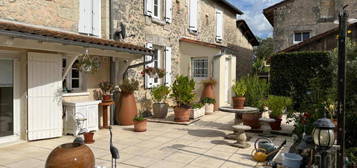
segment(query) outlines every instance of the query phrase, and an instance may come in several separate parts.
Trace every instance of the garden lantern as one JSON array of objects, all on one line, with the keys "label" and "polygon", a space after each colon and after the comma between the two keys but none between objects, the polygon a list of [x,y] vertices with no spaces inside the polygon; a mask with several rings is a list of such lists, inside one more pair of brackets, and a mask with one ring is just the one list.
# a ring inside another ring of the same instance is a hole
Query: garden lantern
[{"label": "garden lantern", "polygon": [[335,141],[335,137],[334,132],[335,125],[331,122],[331,120],[326,118],[326,116],[323,118],[319,119],[313,123],[315,127],[312,134],[315,145],[316,144],[321,155],[321,160],[320,167],[323,168],[328,168],[328,166],[326,158],[327,153],[326,152],[328,149],[332,147]]}]

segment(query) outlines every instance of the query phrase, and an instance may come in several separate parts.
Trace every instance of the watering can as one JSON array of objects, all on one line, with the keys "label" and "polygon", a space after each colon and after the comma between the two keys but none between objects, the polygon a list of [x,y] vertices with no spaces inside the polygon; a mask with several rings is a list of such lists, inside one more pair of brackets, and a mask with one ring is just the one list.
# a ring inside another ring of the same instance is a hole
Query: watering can
[{"label": "watering can", "polygon": [[257,139],[255,143],[255,145],[255,149],[252,150],[251,155],[254,160],[258,162],[265,162],[272,159],[276,154],[286,143],[286,141],[284,141],[277,149],[273,144],[274,148],[274,149],[270,146],[273,143],[271,141],[270,142],[271,144],[267,145],[268,144],[266,143],[261,143],[266,145],[266,146],[263,145],[262,147],[268,147],[269,149],[273,149],[272,151],[268,152],[266,149],[262,148],[256,148],[259,146],[256,146],[256,145],[260,143],[258,143],[260,139]]},{"label": "watering can", "polygon": [[273,151],[277,148],[271,140],[267,138],[258,138],[255,143],[255,149],[263,149],[268,153],[272,152]]}]

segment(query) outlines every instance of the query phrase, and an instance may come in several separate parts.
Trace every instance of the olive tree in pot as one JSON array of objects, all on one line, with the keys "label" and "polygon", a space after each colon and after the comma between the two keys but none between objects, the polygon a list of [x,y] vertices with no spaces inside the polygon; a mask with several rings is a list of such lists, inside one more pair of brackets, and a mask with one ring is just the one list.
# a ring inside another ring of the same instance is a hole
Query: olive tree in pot
[{"label": "olive tree in pot", "polygon": [[245,96],[247,89],[247,88],[244,82],[242,81],[238,81],[233,85],[232,89],[235,94],[235,97],[232,97],[233,107],[235,109],[243,109],[244,107],[245,99],[244,95]]},{"label": "olive tree in pot", "polygon": [[119,107],[117,109],[116,107],[117,118],[117,122],[121,125],[133,125],[133,119],[137,114],[137,110],[136,101],[134,95],[134,91],[138,90],[139,84],[139,82],[133,79],[131,80],[127,79],[126,78],[120,86],[119,86],[121,91],[119,103]]},{"label": "olive tree in pot", "polygon": [[281,124],[283,112],[290,106],[292,105],[292,99],[288,97],[280,96],[269,95],[267,99],[266,100],[262,100],[262,105],[267,106],[271,112],[269,117],[275,119],[275,122],[270,123],[272,129],[275,130],[281,130]]},{"label": "olive tree in pot", "polygon": [[211,114],[213,114],[214,110],[214,104],[216,103],[215,99],[207,97],[206,97],[202,99],[201,102],[201,103],[205,105],[205,113],[206,115]]},{"label": "olive tree in pot", "polygon": [[165,102],[170,92],[170,88],[166,86],[162,85],[156,87],[151,90],[151,94],[153,99],[155,102],[153,105],[153,117],[156,118],[166,118],[168,111],[168,104],[166,103]]},{"label": "olive tree in pot", "polygon": [[195,87],[195,83],[193,79],[190,79],[186,76],[179,75],[176,79],[172,86],[172,91],[171,98],[173,98],[176,103],[176,107],[174,109],[175,117],[175,121],[178,122],[185,122],[189,121],[190,115],[192,109],[191,105],[195,95],[193,91]]}]

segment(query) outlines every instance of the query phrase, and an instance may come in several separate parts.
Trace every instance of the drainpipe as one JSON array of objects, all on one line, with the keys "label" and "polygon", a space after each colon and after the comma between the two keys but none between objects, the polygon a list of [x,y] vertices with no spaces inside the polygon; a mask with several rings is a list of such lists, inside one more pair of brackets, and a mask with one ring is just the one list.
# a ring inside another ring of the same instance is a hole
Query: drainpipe
[{"label": "drainpipe", "polygon": [[151,56],[151,60],[149,61],[145,61],[141,63],[136,64],[128,66],[128,67],[125,71],[123,75],[123,80],[127,77],[127,73],[129,69],[135,68],[140,66],[144,66],[153,62],[154,62],[154,56],[152,55],[148,55]]}]

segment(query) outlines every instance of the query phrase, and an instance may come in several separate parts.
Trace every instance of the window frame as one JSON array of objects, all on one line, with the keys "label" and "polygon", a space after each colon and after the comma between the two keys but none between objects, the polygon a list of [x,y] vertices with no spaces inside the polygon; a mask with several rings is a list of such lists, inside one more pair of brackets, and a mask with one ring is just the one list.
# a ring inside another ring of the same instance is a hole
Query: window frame
[{"label": "window frame", "polygon": [[[65,77],[65,81],[63,81],[63,87],[67,87],[65,88],[72,91],[70,92],[80,92],[84,91],[83,85],[83,74],[75,67],[75,63],[74,63],[71,68],[71,69]],[[73,78],[72,76],[73,70],[78,70],[79,76],[78,78]],[[80,86],[77,88],[73,88],[73,80],[78,80],[78,84]],[[67,60],[68,60],[65,56],[63,59],[64,62],[65,60],[66,64],[68,63]],[[64,70],[66,66],[65,67],[63,63],[62,65],[63,72]],[[76,61],[78,61],[77,59]]]},{"label": "window frame", "polygon": [[[311,35],[310,31],[301,31],[297,32],[294,32],[293,35],[293,44],[297,44],[306,40],[310,38],[311,36]],[[302,40],[298,41],[296,39],[296,34],[300,34],[299,35],[301,39]],[[306,39],[304,39],[304,34],[307,33],[309,34],[309,37]]]},{"label": "window frame", "polygon": [[157,0],[158,4],[156,5],[157,9],[157,16],[155,16],[155,0],[151,1],[153,2],[152,6],[153,4],[153,12],[152,17],[159,20],[162,20],[161,16],[162,10],[161,12],[162,8],[161,0]]},{"label": "window frame", "polygon": [[[203,78],[207,78],[209,75],[209,59],[206,57],[192,57],[191,60],[191,69],[190,67],[191,72],[191,76],[194,78],[198,79]],[[200,67],[196,68],[195,63],[195,61],[200,61],[198,60],[202,60],[206,62],[207,67]],[[206,73],[205,73],[198,75],[195,74],[195,69],[200,69],[205,70],[206,68]]]}]

